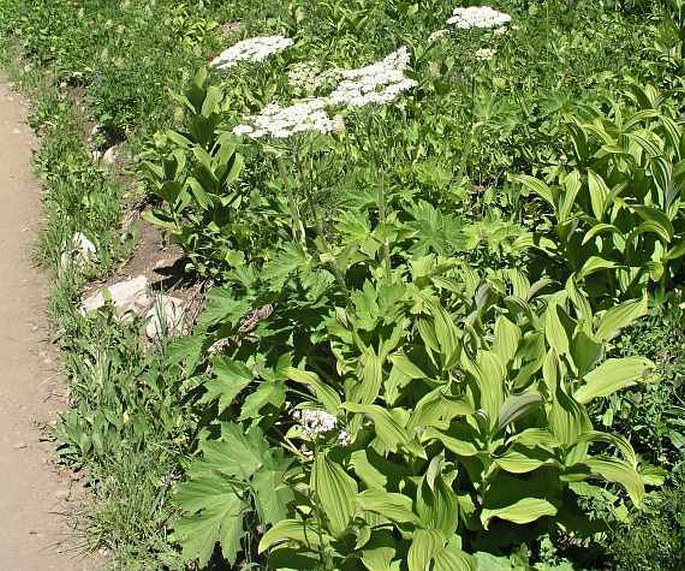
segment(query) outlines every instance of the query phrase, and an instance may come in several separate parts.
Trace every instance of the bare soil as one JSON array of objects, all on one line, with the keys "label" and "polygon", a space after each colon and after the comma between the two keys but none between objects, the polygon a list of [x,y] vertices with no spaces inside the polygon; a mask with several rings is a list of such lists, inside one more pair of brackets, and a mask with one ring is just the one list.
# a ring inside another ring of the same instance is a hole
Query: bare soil
[{"label": "bare soil", "polygon": [[33,142],[29,128],[25,125],[26,105],[18,95],[12,93],[5,81],[0,77],[0,560],[2,569],[26,571],[96,569],[100,567],[95,561],[82,555],[83,540],[68,526],[65,514],[73,511],[72,493],[79,488],[66,473],[60,474],[52,461],[52,446],[44,440],[41,426],[55,421],[58,411],[66,406],[64,382],[59,373],[56,351],[48,342],[48,324],[46,318],[46,278],[31,264],[31,252],[40,222],[41,205],[39,185],[31,178],[30,162]]}]

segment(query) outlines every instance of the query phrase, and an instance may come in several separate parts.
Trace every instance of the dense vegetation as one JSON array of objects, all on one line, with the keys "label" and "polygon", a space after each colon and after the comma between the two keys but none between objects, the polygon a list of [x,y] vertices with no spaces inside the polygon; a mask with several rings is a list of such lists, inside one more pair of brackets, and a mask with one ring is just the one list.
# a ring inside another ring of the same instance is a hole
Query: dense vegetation
[{"label": "dense vegetation", "polygon": [[[682,384],[685,366],[681,294],[685,246],[683,97],[685,6],[681,0],[627,1],[503,0],[494,6],[512,20],[494,29],[462,29],[449,23],[453,1],[227,2],[16,0],[1,0],[0,44],[9,73],[34,94],[33,126],[43,138],[35,163],[44,183],[46,220],[37,254],[54,272],[53,315],[69,376],[71,403],[55,432],[60,459],[83,473],[93,491],[81,519],[89,546],[109,548],[119,568],[251,567],[319,569],[673,569],[685,566],[685,422]],[[190,275],[211,285],[204,310],[188,335],[144,346],[137,322],[121,324],[108,306],[88,318],[77,311],[81,289],[89,278],[106,276],[131,254],[137,230],[120,221],[144,196],[145,218],[183,246]],[[306,98],[330,114],[331,128],[260,137],[246,127],[273,101],[285,108]],[[348,71],[407,57],[410,64],[398,67],[402,84],[388,101],[360,105],[335,98],[336,86],[363,74]],[[260,62],[245,61],[221,71],[207,62],[240,39],[273,35],[292,39],[293,45]],[[97,264],[65,267],[62,254],[77,230],[96,242]],[[92,153],[117,143],[127,146],[131,162],[123,178],[94,162]]]}]

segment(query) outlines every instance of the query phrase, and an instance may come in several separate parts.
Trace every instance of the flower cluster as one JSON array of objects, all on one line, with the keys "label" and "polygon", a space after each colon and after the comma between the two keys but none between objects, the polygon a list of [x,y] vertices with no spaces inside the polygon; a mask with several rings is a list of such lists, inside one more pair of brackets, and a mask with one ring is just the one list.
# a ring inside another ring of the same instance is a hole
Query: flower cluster
[{"label": "flower cluster", "polygon": [[[337,417],[323,410],[308,410],[295,410],[292,415],[301,427],[306,437],[312,439],[322,435],[330,433],[336,428],[337,422]],[[345,447],[350,445],[352,441],[352,437],[348,431],[344,429],[339,429],[336,440],[338,445]]]},{"label": "flower cluster", "polygon": [[498,28],[505,25],[511,21],[511,16],[505,13],[499,12],[488,6],[477,7],[455,8],[453,11],[452,17],[447,20],[447,24],[453,24],[457,29],[485,28]]},{"label": "flower cluster", "polygon": [[404,72],[408,67],[410,58],[408,49],[403,46],[380,61],[370,65],[357,69],[341,71],[343,80],[331,94],[328,99],[331,105],[343,105],[358,107],[374,103],[379,104],[386,104],[391,102],[401,93],[410,89],[415,86],[417,82],[404,76]]},{"label": "flower cluster", "polygon": [[261,138],[267,135],[276,138],[286,138],[294,134],[309,131],[328,133],[334,130],[335,124],[325,111],[326,100],[321,98],[312,98],[286,107],[282,107],[275,103],[268,104],[260,114],[244,118],[244,122],[233,129],[233,133],[237,135],[247,135],[253,138]]},{"label": "flower cluster", "polygon": [[[385,104],[392,102],[401,93],[415,86],[417,82],[405,76],[404,72],[409,66],[410,55],[407,47],[402,47],[378,62],[358,69],[348,70],[333,70],[342,80],[328,97],[309,98],[287,107],[282,107],[275,103],[268,104],[260,114],[244,118],[243,123],[232,129],[235,135],[246,135],[255,139],[270,136],[276,138],[286,138],[293,134],[311,131],[322,133],[338,132],[344,130],[344,123],[339,115],[331,119],[325,111],[326,107],[342,105],[353,107],[358,107],[374,103]],[[309,64],[305,67],[296,68],[295,77],[298,82],[310,74],[312,68]],[[330,79],[332,71],[318,75]]]},{"label": "flower cluster", "polygon": [[475,56],[477,60],[486,61],[491,59],[496,55],[496,50],[487,48],[481,48],[475,52]]},{"label": "flower cluster", "polygon": [[330,432],[336,427],[337,419],[334,415],[322,410],[297,410],[293,412],[293,417],[300,425],[308,437],[313,437]]},{"label": "flower cluster", "polygon": [[285,49],[293,44],[293,40],[282,36],[270,36],[266,37],[254,37],[238,42],[224,51],[212,61],[210,65],[219,69],[225,69],[233,66],[242,61],[261,62],[273,54]]}]

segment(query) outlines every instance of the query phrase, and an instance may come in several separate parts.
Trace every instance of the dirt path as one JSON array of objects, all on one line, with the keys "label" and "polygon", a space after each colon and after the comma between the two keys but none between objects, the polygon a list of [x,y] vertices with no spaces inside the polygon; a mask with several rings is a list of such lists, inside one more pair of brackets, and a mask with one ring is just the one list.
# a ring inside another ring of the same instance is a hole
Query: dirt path
[{"label": "dirt path", "polygon": [[50,445],[40,442],[39,422],[48,422],[56,418],[56,410],[64,406],[63,386],[58,374],[55,353],[45,340],[48,333],[45,312],[46,278],[30,264],[30,255],[40,217],[41,208],[38,184],[31,179],[30,164],[32,140],[29,128],[25,125],[26,107],[17,96],[10,92],[5,81],[0,77],[0,568],[14,571],[95,569],[78,556],[75,539],[66,526],[62,514],[66,510],[70,489],[69,479],[59,477],[50,461]]}]

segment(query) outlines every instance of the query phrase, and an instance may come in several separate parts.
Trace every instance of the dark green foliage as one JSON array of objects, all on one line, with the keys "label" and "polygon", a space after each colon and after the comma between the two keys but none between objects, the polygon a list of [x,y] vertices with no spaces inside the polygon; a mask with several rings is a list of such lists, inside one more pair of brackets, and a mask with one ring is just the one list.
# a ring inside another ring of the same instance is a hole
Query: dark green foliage
[{"label": "dark green foliage", "polygon": [[646,500],[644,510],[627,525],[615,528],[608,536],[608,552],[613,558],[613,563],[616,569],[629,571],[682,569],[685,565],[685,471],[681,465],[673,474],[669,484],[662,490],[653,494]]}]

